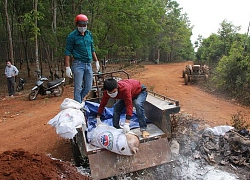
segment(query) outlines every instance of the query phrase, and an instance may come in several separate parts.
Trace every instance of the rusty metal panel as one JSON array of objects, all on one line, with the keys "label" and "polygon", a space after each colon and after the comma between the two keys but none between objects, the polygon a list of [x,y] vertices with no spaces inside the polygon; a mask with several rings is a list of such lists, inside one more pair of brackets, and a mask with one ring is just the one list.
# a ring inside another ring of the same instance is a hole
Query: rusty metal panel
[{"label": "rusty metal panel", "polygon": [[92,178],[96,179],[101,179],[111,177],[117,175],[124,174],[155,166],[166,163],[171,161],[171,152],[168,140],[167,138],[160,138],[160,139],[144,142],[146,143],[140,143],[139,151],[136,155],[130,156],[122,156],[111,152],[106,150],[99,151],[95,154],[88,155],[90,165],[91,173]]},{"label": "rusty metal panel", "polygon": [[144,105],[145,110],[145,114],[148,119],[149,119],[165,133],[166,133],[167,137],[170,138],[172,133],[171,130],[171,119],[170,114],[178,113],[180,111],[180,107],[173,104],[165,100],[154,96],[150,94],[149,93],[146,101]]}]

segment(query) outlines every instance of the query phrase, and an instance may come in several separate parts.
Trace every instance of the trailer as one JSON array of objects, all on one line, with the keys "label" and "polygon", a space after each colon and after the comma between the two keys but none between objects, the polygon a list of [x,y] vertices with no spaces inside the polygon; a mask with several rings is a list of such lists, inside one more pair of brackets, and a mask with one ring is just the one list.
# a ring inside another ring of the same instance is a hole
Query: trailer
[{"label": "trailer", "polygon": [[[79,166],[89,164],[92,179],[102,179],[132,172],[167,163],[171,161],[172,156],[169,144],[169,140],[172,134],[171,119],[172,116],[180,111],[179,101],[170,98],[148,90],[148,95],[144,106],[145,108],[145,116],[152,121],[147,124],[148,128],[147,130],[150,134],[150,137],[145,139],[140,136],[140,129],[136,128],[131,130],[140,137],[140,144],[138,153],[132,156],[125,156],[114,153],[107,150],[96,147],[88,143],[86,139],[86,134],[81,126],[77,128],[77,133],[71,141],[72,152],[76,165]],[[129,75],[126,71],[121,70],[105,73],[95,73],[93,87],[87,100],[87,101],[100,102],[102,95],[102,88],[104,80],[109,77],[120,79],[129,78]],[[107,106],[110,107],[115,103],[115,99],[110,99]]]}]

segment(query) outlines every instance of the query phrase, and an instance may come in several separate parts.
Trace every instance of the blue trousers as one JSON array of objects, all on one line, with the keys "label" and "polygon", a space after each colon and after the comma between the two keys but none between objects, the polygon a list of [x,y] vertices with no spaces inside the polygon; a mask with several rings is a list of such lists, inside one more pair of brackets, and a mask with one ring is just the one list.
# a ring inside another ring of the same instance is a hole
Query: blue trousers
[{"label": "blue trousers", "polygon": [[89,93],[92,87],[93,75],[92,67],[91,63],[85,63],[81,61],[77,60],[74,60],[73,63],[73,67],[72,69],[74,77],[74,100],[79,101],[77,102],[82,103],[83,98]]},{"label": "blue trousers", "polygon": [[[145,131],[147,128],[146,120],[145,116],[144,103],[146,100],[147,95],[147,91],[145,90],[143,91],[141,91],[139,95],[137,97],[133,99],[133,104],[136,110],[136,113],[138,118],[140,129],[140,131]],[[116,128],[120,128],[119,121],[120,121],[120,117],[121,113],[125,107],[125,103],[123,99],[122,101],[121,99],[117,101],[114,106],[113,121],[113,126]]]}]

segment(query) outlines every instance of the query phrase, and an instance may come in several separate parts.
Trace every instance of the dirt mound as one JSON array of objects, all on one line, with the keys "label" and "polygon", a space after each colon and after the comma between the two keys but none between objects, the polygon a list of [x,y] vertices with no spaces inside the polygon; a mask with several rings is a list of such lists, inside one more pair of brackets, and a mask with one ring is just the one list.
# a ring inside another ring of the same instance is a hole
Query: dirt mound
[{"label": "dirt mound", "polygon": [[43,154],[32,154],[28,152],[23,149],[15,149],[11,151],[6,151],[0,154],[0,179],[4,180],[23,179],[21,180],[28,179],[51,179],[55,180],[60,179],[75,180],[79,179],[84,180],[89,180],[90,178],[79,173],[78,173],[76,168],[71,163],[58,160],[54,160],[51,158]]}]

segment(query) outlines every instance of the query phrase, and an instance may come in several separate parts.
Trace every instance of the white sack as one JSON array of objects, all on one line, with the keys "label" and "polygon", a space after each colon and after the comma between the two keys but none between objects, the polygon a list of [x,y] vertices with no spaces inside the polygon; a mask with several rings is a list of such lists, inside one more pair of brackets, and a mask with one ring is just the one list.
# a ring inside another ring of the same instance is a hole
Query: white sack
[{"label": "white sack", "polygon": [[65,98],[60,107],[60,110],[69,109],[69,108],[76,109],[80,110],[84,105],[84,101],[82,104],[74,100],[69,98]]},{"label": "white sack", "polygon": [[56,133],[60,135],[61,137],[66,138],[72,139],[75,135],[77,132],[76,128],[83,125],[85,128],[86,126],[85,117],[82,111],[77,108],[81,106],[81,104],[71,99],[67,98],[62,102],[64,103],[60,106],[64,108],[52,119],[47,123],[56,128]]},{"label": "white sack", "polygon": [[232,129],[234,129],[234,127],[225,125],[221,126],[217,126],[213,128],[208,128],[204,129],[210,131],[214,133],[214,135],[225,135],[225,133]]},{"label": "white sack", "polygon": [[90,142],[91,144],[100,148],[104,148],[115,153],[123,155],[129,155],[129,156],[133,155],[128,145],[126,136],[123,131],[122,129],[117,129],[111,126],[101,123],[94,129],[89,133],[91,133],[90,138]]}]

